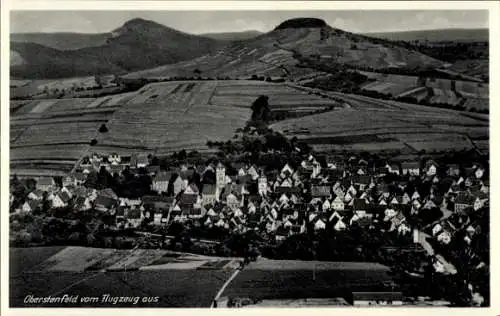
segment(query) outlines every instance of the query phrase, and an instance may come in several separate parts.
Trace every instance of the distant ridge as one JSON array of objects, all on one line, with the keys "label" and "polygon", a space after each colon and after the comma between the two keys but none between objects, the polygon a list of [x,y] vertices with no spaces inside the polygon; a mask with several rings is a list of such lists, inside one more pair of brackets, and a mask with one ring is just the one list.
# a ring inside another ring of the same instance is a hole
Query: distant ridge
[{"label": "distant ridge", "polygon": [[462,29],[457,28],[453,29],[445,29],[423,30],[418,30],[395,32],[383,32],[365,33],[364,35],[373,37],[382,38],[395,41],[423,41],[427,40],[431,42],[446,41],[468,42],[485,41],[489,41],[489,31],[487,28],[477,29]]},{"label": "distant ridge", "polygon": [[[11,65],[11,72],[14,77],[29,78],[54,78],[128,72],[191,59],[207,54],[213,53],[226,44],[210,38],[184,33],[152,21],[141,19],[133,19],[125,23],[105,36],[99,35],[98,45],[89,47],[89,41],[85,42],[84,47],[68,50],[61,49],[62,45],[58,45],[59,49],[35,42],[11,41],[11,49],[24,62]],[[74,39],[56,42],[74,43],[83,38],[81,34],[74,34]],[[66,33],[65,37],[72,37]]]},{"label": "distant ridge", "polygon": [[111,33],[101,33],[93,34],[77,33],[62,32],[58,33],[16,33],[10,34],[10,41],[17,43],[32,43],[63,51],[71,50],[75,50],[83,48],[100,46],[105,44]]},{"label": "distant ridge", "polygon": [[226,41],[232,41],[245,40],[253,38],[262,34],[264,33],[254,30],[247,30],[249,31],[235,32],[231,32],[213,33],[209,33],[199,34],[202,36],[210,38],[217,40]]}]

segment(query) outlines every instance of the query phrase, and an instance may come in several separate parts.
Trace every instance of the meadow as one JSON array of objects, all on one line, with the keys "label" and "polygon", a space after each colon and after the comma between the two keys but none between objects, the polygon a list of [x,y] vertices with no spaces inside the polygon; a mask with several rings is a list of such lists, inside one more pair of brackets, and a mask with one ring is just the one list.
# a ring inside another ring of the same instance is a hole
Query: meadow
[{"label": "meadow", "polygon": [[222,296],[230,298],[234,297],[249,298],[260,300],[269,299],[329,298],[346,296],[352,291],[370,291],[383,289],[385,283],[391,280],[388,267],[373,263],[347,262],[326,262],[279,260],[267,260],[263,259],[246,266],[223,292]]}]

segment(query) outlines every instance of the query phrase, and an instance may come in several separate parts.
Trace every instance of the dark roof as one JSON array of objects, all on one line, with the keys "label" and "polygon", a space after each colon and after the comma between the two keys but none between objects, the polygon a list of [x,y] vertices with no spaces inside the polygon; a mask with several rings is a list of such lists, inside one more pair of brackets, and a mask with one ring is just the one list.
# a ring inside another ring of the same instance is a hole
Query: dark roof
[{"label": "dark roof", "polygon": [[156,165],[150,165],[146,167],[146,169],[149,173],[153,173],[153,172],[155,173],[160,171],[160,166]]},{"label": "dark roof", "polygon": [[370,183],[371,179],[371,177],[367,175],[356,175],[354,178],[354,183],[359,184],[365,184],[365,185]]},{"label": "dark roof", "polygon": [[216,186],[212,184],[204,184],[202,188],[202,194],[206,194],[211,195],[215,194],[216,190]]},{"label": "dark roof", "polygon": [[190,205],[194,204],[197,200],[197,197],[199,197],[195,194],[182,194],[180,201],[180,204],[183,205]]},{"label": "dark roof", "polygon": [[37,185],[54,185],[55,183],[53,178],[49,177],[45,177],[43,178],[39,178],[37,181]]},{"label": "dark roof", "polygon": [[141,211],[137,209],[135,210],[130,210],[127,212],[127,216],[125,217],[132,219],[136,219],[141,218]]},{"label": "dark roof", "polygon": [[171,172],[158,172],[153,180],[154,181],[169,181],[172,175]]},{"label": "dark roof", "polygon": [[475,200],[474,196],[473,196],[467,192],[459,192],[455,200],[455,204],[460,204],[473,205]]},{"label": "dark roof", "polygon": [[296,187],[282,187],[280,186],[275,189],[276,194],[277,193],[296,193],[300,192],[300,188]]},{"label": "dark roof", "polygon": [[151,195],[145,195],[147,196],[143,196],[141,199],[144,204],[150,204],[155,202],[159,202],[172,203],[174,198],[172,197],[167,196]]},{"label": "dark roof", "polygon": [[61,192],[58,194],[61,200],[66,203],[71,200],[71,197],[66,193],[68,192]]},{"label": "dark roof", "polygon": [[314,197],[326,197],[331,195],[331,191],[329,186],[312,186],[311,189],[311,195]]},{"label": "dark roof", "polygon": [[98,195],[95,201],[94,202],[95,205],[102,206],[108,208],[112,207],[116,204],[116,200],[110,197],[102,195]]},{"label": "dark roof", "polygon": [[188,180],[192,178],[195,172],[195,170],[193,169],[187,169],[189,170],[181,171],[179,174],[180,178],[184,180]]},{"label": "dark roof", "polygon": [[420,162],[415,161],[411,161],[409,162],[402,162],[401,165],[402,169],[420,169]]},{"label": "dark roof", "polygon": [[366,210],[366,201],[363,199],[354,199],[353,204],[353,208],[355,211],[358,210]]},{"label": "dark roof", "polygon": [[393,300],[391,301],[398,300],[403,300],[403,296],[402,292],[353,292],[352,294],[353,300],[366,300],[373,301],[380,300],[378,301]]},{"label": "dark roof", "polygon": [[41,201],[37,200],[31,200],[27,202],[31,210],[35,210],[36,209],[41,205]]},{"label": "dark roof", "polygon": [[202,209],[200,208],[195,208],[190,205],[188,205],[181,207],[182,213],[182,214],[189,215],[202,215]]},{"label": "dark roof", "polygon": [[99,195],[104,196],[111,198],[116,199],[117,197],[116,193],[110,188],[107,188],[99,191]]}]

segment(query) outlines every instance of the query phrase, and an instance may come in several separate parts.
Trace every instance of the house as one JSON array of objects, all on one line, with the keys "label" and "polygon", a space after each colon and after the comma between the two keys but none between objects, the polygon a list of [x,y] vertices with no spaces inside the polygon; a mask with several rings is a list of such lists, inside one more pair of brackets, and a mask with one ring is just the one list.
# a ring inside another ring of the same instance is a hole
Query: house
[{"label": "house", "polygon": [[114,164],[119,164],[121,161],[121,156],[115,153],[110,153],[112,154],[109,154],[107,158],[109,162],[109,163]]},{"label": "house", "polygon": [[449,164],[446,173],[449,176],[454,177],[458,177],[460,174],[460,168],[458,164]]},{"label": "house", "polygon": [[474,206],[475,202],[475,200],[474,196],[473,196],[467,192],[462,191],[458,193],[457,197],[455,198],[454,211],[456,212],[460,212],[466,208]]},{"label": "house", "polygon": [[326,225],[324,221],[320,218],[316,218],[314,221],[314,226],[313,224],[314,230],[324,230],[326,227]]},{"label": "house", "polygon": [[39,178],[36,182],[36,189],[47,192],[52,190],[55,189],[56,185],[55,180],[51,177],[42,177],[44,178]]},{"label": "house", "polygon": [[118,200],[118,197],[116,193],[110,188],[105,188],[107,189],[100,190],[98,193],[98,195],[105,196],[111,198],[115,200]]},{"label": "house", "polygon": [[394,164],[391,164],[387,163],[385,167],[387,168],[388,172],[393,174],[400,175],[400,169],[398,165],[393,163]]},{"label": "house", "polygon": [[107,196],[99,194],[95,200],[94,203],[94,208],[99,211],[106,212],[112,210],[117,204],[117,200]]},{"label": "house", "polygon": [[174,175],[173,184],[173,192],[176,197],[181,191],[182,191],[186,189],[187,185],[187,179],[185,182],[178,173]]},{"label": "house", "polygon": [[332,202],[330,207],[336,211],[343,211],[345,207],[344,203],[341,197],[339,196],[337,196]]},{"label": "house", "polygon": [[140,226],[144,218],[144,216],[141,210],[137,209],[138,210],[130,210],[126,213],[126,217],[125,218],[127,222],[128,225],[127,226],[131,228],[136,228]]},{"label": "house", "polygon": [[217,189],[216,185],[210,184],[204,184],[202,188],[202,204],[205,205],[214,205],[217,199]]},{"label": "house", "polygon": [[347,226],[346,225],[343,221],[342,219],[338,219],[334,226],[334,228],[336,231],[340,231],[345,230]]},{"label": "house", "polygon": [[78,196],[75,200],[74,204],[74,208],[79,211],[86,211],[91,209],[92,208],[92,204],[89,198],[87,197],[82,196]]},{"label": "house", "polygon": [[438,165],[436,162],[432,160],[428,160],[425,165],[425,167],[426,175],[430,177],[436,175],[437,171]]},{"label": "house", "polygon": [[71,199],[67,192],[58,192],[60,193],[56,194],[52,200],[52,207],[55,208],[59,208],[66,207]]},{"label": "house", "polygon": [[403,175],[418,176],[420,175],[420,163],[418,162],[403,162],[401,165],[402,169],[402,173]]},{"label": "house", "polygon": [[168,191],[168,187],[171,176],[171,173],[167,172],[161,172],[156,174],[152,181],[152,185],[151,187],[152,191],[155,191],[161,194],[161,193],[166,192]]},{"label": "house", "polygon": [[367,175],[359,175],[355,177],[353,183],[358,186],[360,191],[364,191],[366,187],[370,184],[371,180],[371,177]]},{"label": "house", "polygon": [[264,176],[259,176],[258,179],[258,193],[260,196],[264,196],[267,195],[268,189],[268,182],[266,177]]},{"label": "house", "polygon": [[135,163],[135,167],[139,169],[140,168],[145,168],[148,166],[149,162],[149,160],[147,156],[143,154],[139,154],[141,155],[137,155]]},{"label": "house", "polygon": [[477,196],[474,203],[474,207],[473,205],[475,211],[479,210],[480,208],[484,207],[484,206],[488,200],[488,198],[482,198],[478,196],[478,198]]},{"label": "house", "polygon": [[37,190],[30,192],[27,197],[28,199],[32,200],[36,200],[41,201],[43,198],[44,192],[40,190]]},{"label": "house", "polygon": [[399,306],[403,305],[403,296],[402,292],[352,292],[352,305],[355,307],[380,306]]},{"label": "house", "polygon": [[366,204],[366,200],[357,198],[353,200],[353,210],[354,212],[362,214],[366,213],[367,206]]},{"label": "house", "polygon": [[291,168],[289,164],[286,164],[282,169],[280,175],[281,178],[286,178],[292,176],[294,174],[294,170]]},{"label": "house", "polygon": [[452,236],[450,232],[446,230],[444,230],[439,233],[438,232],[437,239],[438,241],[444,244],[449,244],[451,241]]},{"label": "house", "polygon": [[41,202],[38,200],[29,200],[24,203],[21,208],[22,211],[27,213],[32,212],[36,210],[40,207],[41,207]]}]

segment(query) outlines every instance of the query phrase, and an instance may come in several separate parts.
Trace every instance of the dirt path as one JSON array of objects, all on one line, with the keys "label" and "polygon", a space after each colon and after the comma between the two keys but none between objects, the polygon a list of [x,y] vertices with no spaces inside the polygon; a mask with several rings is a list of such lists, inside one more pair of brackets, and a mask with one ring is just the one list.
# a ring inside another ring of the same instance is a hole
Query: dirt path
[{"label": "dirt path", "polygon": [[218,301],[223,293],[224,291],[234,278],[238,275],[241,270],[237,269],[234,272],[226,282],[225,282],[217,293],[210,307],[211,308],[216,308],[214,305],[214,303]]}]

